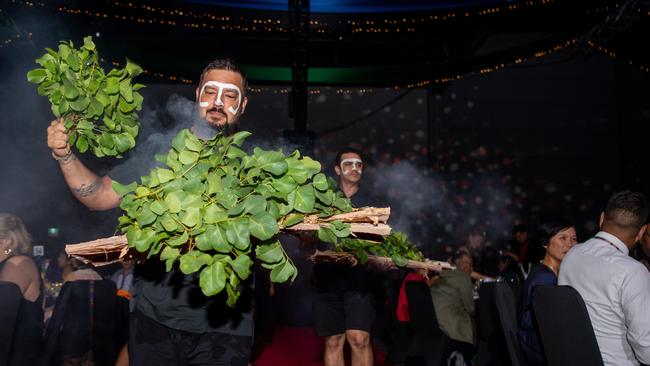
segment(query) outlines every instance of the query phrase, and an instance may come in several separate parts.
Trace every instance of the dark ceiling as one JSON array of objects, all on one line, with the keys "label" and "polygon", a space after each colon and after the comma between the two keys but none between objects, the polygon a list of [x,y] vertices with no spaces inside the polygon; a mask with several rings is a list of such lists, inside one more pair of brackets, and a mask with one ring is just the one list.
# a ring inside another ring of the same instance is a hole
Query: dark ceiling
[{"label": "dark ceiling", "polygon": [[[251,9],[266,4],[266,8],[279,9],[282,3],[275,1],[253,1],[237,2],[204,0],[155,2],[125,1],[53,1],[34,3],[14,0],[8,3],[4,16],[10,19],[28,14],[62,22],[70,29],[70,37],[80,39],[85,34],[100,34],[96,41],[102,54],[109,60],[123,61],[126,56],[164,77],[153,77],[147,82],[168,81],[171,76],[193,82],[205,63],[218,56],[232,57],[245,65],[250,79],[256,84],[288,84],[291,80],[291,65],[300,61],[301,54],[309,68],[310,85],[343,85],[422,86],[444,81],[456,75],[501,67],[568,47],[580,50],[576,55],[592,52],[599,46],[605,46],[642,63],[649,64],[648,2],[630,1],[616,6],[604,1],[545,0],[537,1],[413,1],[399,2],[358,0],[352,2],[334,1],[312,1],[312,8],[322,12],[300,14],[309,21],[309,31],[292,35],[291,18],[288,11]],[[325,10],[340,9],[352,10],[359,8],[365,12],[332,13]],[[37,46],[54,46],[39,43],[39,33],[32,35]],[[226,6],[238,3],[246,8]]]}]

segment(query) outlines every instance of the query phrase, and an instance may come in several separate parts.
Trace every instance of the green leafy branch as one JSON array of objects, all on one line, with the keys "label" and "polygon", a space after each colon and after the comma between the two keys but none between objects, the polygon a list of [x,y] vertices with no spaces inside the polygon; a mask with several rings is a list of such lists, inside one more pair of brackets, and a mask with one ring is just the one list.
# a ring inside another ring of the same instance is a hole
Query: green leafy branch
[{"label": "green leafy branch", "polygon": [[301,222],[307,214],[326,217],[351,210],[350,201],[335,189],[335,182],[321,173],[321,164],[295,150],[289,157],[280,151],[267,151],[256,147],[250,155],[240,148],[250,133],[244,131],[228,137],[218,135],[204,142],[188,130],[182,130],[172,141],[172,150],[156,159],[164,165],[154,169],[137,184],[124,185],[114,182],[113,187],[122,197],[121,207],[125,214],[119,218],[119,228],[126,234],[129,246],[150,256],[159,255],[169,271],[177,264],[184,274],[199,272],[199,284],[205,296],[212,296],[226,290],[229,305],[234,305],[239,297],[239,284],[250,276],[253,260],[257,259],[269,271],[272,282],[280,283],[295,279],[298,270],[276,238],[281,229]]},{"label": "green leafy branch", "polygon": [[107,75],[99,64],[99,58],[92,36],[84,37],[82,46],[77,50],[71,41],[60,41],[57,51],[46,47],[47,53],[35,60],[41,67],[27,72],[27,80],[38,85],[38,94],[49,99],[52,111],[56,117],[63,117],[65,127],[70,139],[70,143],[83,153],[90,149],[96,157],[111,156],[121,158],[122,154],[134,147],[139,130],[137,111],[142,110],[143,96],[138,91],[145,85],[133,83],[133,78],[142,73],[142,68],[128,60],[124,69],[112,69]]}]

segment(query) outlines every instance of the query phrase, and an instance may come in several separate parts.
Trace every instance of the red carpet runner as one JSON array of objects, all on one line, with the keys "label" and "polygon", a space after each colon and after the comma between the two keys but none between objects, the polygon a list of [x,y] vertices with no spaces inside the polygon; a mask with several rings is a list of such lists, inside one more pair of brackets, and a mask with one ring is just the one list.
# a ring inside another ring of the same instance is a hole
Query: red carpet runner
[{"label": "red carpet runner", "polygon": [[[312,328],[279,328],[275,330],[272,343],[266,346],[257,360],[252,364],[255,366],[323,366],[323,338],[316,336]],[[375,351],[375,365],[382,365],[389,366],[384,361],[384,357],[382,353]],[[346,365],[351,364],[348,358]]]}]

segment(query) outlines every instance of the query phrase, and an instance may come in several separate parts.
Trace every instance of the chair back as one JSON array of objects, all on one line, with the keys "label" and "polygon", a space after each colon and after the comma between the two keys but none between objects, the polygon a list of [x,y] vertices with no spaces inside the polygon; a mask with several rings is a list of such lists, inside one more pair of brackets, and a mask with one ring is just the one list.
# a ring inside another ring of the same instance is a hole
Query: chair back
[{"label": "chair back", "polygon": [[505,283],[496,283],[495,287],[494,296],[496,306],[500,322],[511,363],[514,366],[521,366],[525,365],[523,354],[519,343],[517,334],[518,329],[517,320],[517,304],[511,286]]},{"label": "chair back", "polygon": [[408,352],[409,356],[422,356],[428,366],[441,365],[446,345],[446,336],[440,329],[436,315],[434,306],[430,291],[426,284],[422,282],[409,282],[405,284],[405,288],[413,333]]},{"label": "chair back", "polygon": [[483,282],[479,289],[479,296],[476,316],[477,320],[478,338],[477,346],[478,352],[477,366],[509,365],[509,353],[505,338],[495,300],[496,282]]},{"label": "chair back", "polygon": [[128,324],[123,313],[128,311],[128,303],[121,300],[116,294],[116,285],[110,280],[89,281],[81,280],[66,283],[62,288],[56,303],[54,311],[47,328],[45,338],[45,350],[41,365],[59,365],[68,360],[86,359],[91,356],[95,366],[114,365],[119,350],[126,342],[124,327],[128,328]]},{"label": "chair back", "polygon": [[0,282],[0,312],[0,366],[4,366],[8,364],[12,346],[16,322],[22,299],[22,294],[18,285],[10,282]]},{"label": "chair back", "polygon": [[533,311],[539,329],[542,346],[549,366],[589,365],[598,366],[603,365],[601,355],[585,303],[579,293],[570,286],[536,286],[533,291]]}]

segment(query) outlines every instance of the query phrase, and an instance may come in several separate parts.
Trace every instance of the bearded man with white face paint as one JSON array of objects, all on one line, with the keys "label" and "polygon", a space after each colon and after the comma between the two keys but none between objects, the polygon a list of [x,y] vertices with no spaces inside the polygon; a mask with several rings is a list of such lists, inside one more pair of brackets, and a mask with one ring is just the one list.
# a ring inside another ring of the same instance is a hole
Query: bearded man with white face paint
[{"label": "bearded man with white face paint", "polygon": [[[226,307],[224,296],[204,297],[198,285],[198,276],[192,275],[187,276],[178,271],[165,272],[164,262],[151,258],[141,265],[136,266],[134,280],[134,311],[131,316],[128,350],[130,365],[213,365],[246,366],[249,362],[252,339],[252,292],[250,286],[243,286],[237,309]],[[218,59],[208,64],[201,74],[200,83],[196,90],[197,112],[206,123],[199,122],[192,129],[200,138],[211,138],[218,130],[228,134],[235,130],[247,104],[246,90],[247,86],[245,74],[237,64],[228,59]],[[48,129],[48,145],[64,176],[66,182],[77,199],[92,210],[107,210],[120,206],[120,196],[113,190],[110,176],[98,177],[75,157],[71,150],[62,120],[55,120]]]},{"label": "bearded man with white face paint", "polygon": [[[372,290],[372,276],[363,266],[347,267],[334,264],[320,263],[315,265],[312,280],[314,288],[313,307],[316,333],[325,338],[324,362],[326,366],[344,366],[343,348],[346,340],[350,345],[353,366],[369,366],[373,364],[373,356],[370,340],[370,331],[375,318],[375,300]],[[377,204],[359,190],[364,166],[361,152],[355,149],[348,148],[339,152],[336,157],[335,171],[339,179],[339,188],[352,202],[353,207],[361,207]],[[318,249],[329,249],[326,244],[321,243]]]}]

